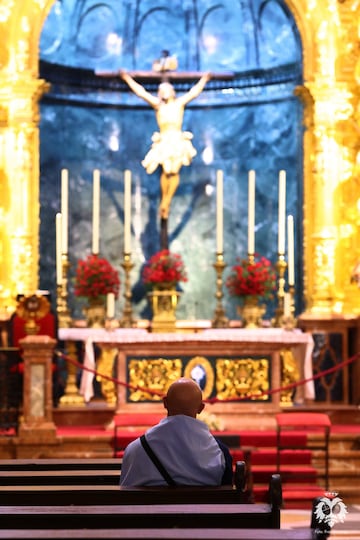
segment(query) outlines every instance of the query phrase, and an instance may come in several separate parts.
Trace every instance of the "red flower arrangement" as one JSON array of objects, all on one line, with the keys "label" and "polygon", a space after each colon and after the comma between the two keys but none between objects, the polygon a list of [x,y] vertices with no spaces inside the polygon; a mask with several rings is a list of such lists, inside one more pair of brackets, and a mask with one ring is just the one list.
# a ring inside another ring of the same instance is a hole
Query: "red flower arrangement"
[{"label": "red flower arrangement", "polygon": [[239,264],[232,267],[232,274],[226,279],[226,285],[229,291],[230,295],[240,297],[255,296],[263,298],[271,298],[276,288],[276,272],[271,262],[267,258],[256,255],[253,264],[247,259],[239,259]]},{"label": "red flower arrangement", "polygon": [[145,265],[142,272],[142,279],[145,284],[149,286],[167,283],[176,284],[181,281],[185,282],[188,280],[184,264],[180,255],[178,254],[172,253],[168,250],[161,250],[152,256]]},{"label": "red flower arrangement", "polygon": [[97,298],[105,296],[109,293],[114,293],[116,297],[119,293],[120,281],[118,273],[106,259],[101,258],[97,255],[92,254],[88,256],[83,260],[79,260],[76,271],[74,295],[89,298]]}]

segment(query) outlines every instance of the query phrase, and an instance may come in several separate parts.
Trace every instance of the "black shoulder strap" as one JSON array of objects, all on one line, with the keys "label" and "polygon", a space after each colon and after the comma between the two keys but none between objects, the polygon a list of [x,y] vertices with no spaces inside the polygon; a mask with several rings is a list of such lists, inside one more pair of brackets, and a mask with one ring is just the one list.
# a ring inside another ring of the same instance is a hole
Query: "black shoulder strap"
[{"label": "black shoulder strap", "polygon": [[144,449],[159,471],[168,484],[168,485],[172,486],[176,486],[175,482],[163,465],[159,459],[153,451],[147,441],[144,434],[140,438],[141,443]]}]

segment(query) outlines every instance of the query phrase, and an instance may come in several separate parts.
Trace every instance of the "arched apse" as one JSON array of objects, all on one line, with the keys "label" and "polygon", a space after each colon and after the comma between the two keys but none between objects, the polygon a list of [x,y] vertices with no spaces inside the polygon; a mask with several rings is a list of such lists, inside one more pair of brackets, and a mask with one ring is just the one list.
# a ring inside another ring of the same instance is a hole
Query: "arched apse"
[{"label": "arched apse", "polygon": [[[197,155],[190,167],[181,169],[181,182],[175,197],[169,222],[170,249],[183,255],[189,276],[179,308],[179,318],[211,318],[215,307],[215,181],[217,169],[224,170],[224,214],[225,278],[236,258],[247,256],[247,176],[250,169],[256,170],[256,251],[276,262],[277,245],[278,174],[281,169],[287,170],[287,212],[295,216],[299,235],[302,221],[302,105],[294,94],[294,88],[302,83],[302,53],[299,35],[290,11],[283,2],[186,2],[170,4],[163,2],[72,2],[64,0],[55,3],[44,25],[40,43],[41,66],[47,78],[53,78],[52,90],[41,100],[41,176],[40,275],[42,288],[51,288],[54,278],[55,264],[50,246],[55,241],[51,232],[60,199],[60,169],[68,168],[70,176],[70,261],[72,274],[78,260],[91,250],[91,185],[93,168],[101,169],[101,253],[120,268],[123,245],[123,171],[130,168],[133,178],[132,254],[135,265],[132,276],[135,308],[139,316],[148,316],[146,297],[140,278],[141,265],[159,246],[158,222],[159,174],[147,175],[140,163],[149,146],[152,132],[157,129],[152,111],[120,85],[115,92],[99,86],[89,73],[98,70],[128,69],[147,70],[163,48],[178,56],[179,71],[233,72],[232,82],[222,80],[220,75],[186,111],[183,127],[193,133]],[[225,292],[224,303],[229,317],[236,317],[236,304]],[[297,278],[301,282],[301,249],[297,249]],[[55,69],[54,64],[72,68],[70,78],[60,69]],[[83,70],[87,70],[90,79],[80,89]],[[79,316],[80,304],[71,297],[72,308]],[[179,93],[188,87],[184,85],[175,87]],[[300,288],[297,308],[302,309]],[[270,303],[268,313],[271,317],[273,307]]]},{"label": "arched apse", "polygon": [[[357,149],[359,145],[358,110],[358,20],[360,8],[356,0],[315,2],[304,0],[288,0],[282,5],[290,10],[301,37],[304,86],[297,87],[296,92],[304,104],[304,137],[303,141],[304,161],[304,233],[300,232],[300,249],[304,254],[305,286],[301,285],[306,311],[317,314],[346,313],[359,313],[360,292],[349,279],[350,271],[360,257],[358,233]],[[0,307],[6,311],[14,309],[17,291],[35,291],[39,284],[39,193],[38,102],[47,85],[39,77],[39,41],[42,28],[54,0],[24,0],[16,3],[9,1],[2,2],[0,13],[0,25],[2,40],[0,63],[2,82],[0,101],[2,146],[4,150],[0,156],[2,191],[16,196],[0,201],[1,251],[2,255],[1,274]],[[25,221],[19,205],[19,192],[28,208]],[[24,228],[18,230],[18,221],[24,222]],[[76,2],[80,10],[85,2]],[[56,250],[53,245],[49,252]]]}]

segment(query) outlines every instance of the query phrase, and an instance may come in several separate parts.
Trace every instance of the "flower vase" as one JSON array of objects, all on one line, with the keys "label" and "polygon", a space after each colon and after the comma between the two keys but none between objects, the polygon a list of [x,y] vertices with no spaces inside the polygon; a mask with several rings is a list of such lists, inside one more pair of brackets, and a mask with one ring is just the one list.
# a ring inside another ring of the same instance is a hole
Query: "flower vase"
[{"label": "flower vase", "polygon": [[243,305],[238,307],[238,311],[243,323],[243,327],[249,329],[254,328],[258,328],[262,326],[262,316],[265,314],[266,308],[264,305],[259,305],[259,300],[257,296],[249,296],[244,298]]},{"label": "flower vase", "polygon": [[106,304],[104,299],[100,298],[88,298],[88,305],[84,308],[84,312],[86,319],[87,327],[92,328],[104,328],[106,319]]},{"label": "flower vase", "polygon": [[152,290],[148,295],[149,300],[151,307],[153,316],[152,319],[152,332],[168,332],[175,331],[176,315],[176,311],[180,296],[180,292],[176,291],[175,284],[171,283],[160,283],[155,285],[154,285]]}]

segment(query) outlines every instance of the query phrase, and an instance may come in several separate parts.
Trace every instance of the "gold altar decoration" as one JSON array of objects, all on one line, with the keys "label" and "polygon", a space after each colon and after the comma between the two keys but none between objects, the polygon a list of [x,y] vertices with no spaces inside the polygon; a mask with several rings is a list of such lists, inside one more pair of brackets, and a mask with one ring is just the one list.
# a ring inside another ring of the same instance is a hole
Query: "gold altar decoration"
[{"label": "gold altar decoration", "polygon": [[[73,362],[67,362],[66,366],[67,368],[66,387],[65,385],[64,394],[60,398],[59,403],[60,407],[71,407],[76,406],[85,407],[85,402],[83,396],[79,394],[79,390],[77,384],[77,370],[78,356],[77,352],[76,343],[73,341],[68,340],[66,343],[66,353],[70,358]],[[56,353],[60,356],[62,354]]]},{"label": "gold altar decoration", "polygon": [[[184,368],[184,377],[191,378],[198,382],[202,389],[203,397],[205,399],[209,398],[214,390],[214,386],[215,376],[214,369],[210,361],[206,357],[202,356],[196,356],[191,358]],[[205,379],[205,384],[202,383]]]},{"label": "gold altar decoration", "polygon": [[223,273],[226,267],[225,261],[222,253],[217,253],[216,257],[216,261],[213,265],[216,272],[216,292],[215,296],[216,300],[216,306],[212,322],[212,328],[227,328],[229,325],[229,321],[226,316],[224,307],[222,301],[224,295],[223,290]]},{"label": "gold altar decoration", "polygon": [[285,286],[285,273],[287,266],[284,255],[280,254],[279,253],[278,258],[276,265],[278,278],[277,283],[277,307],[275,311],[275,317],[273,322],[273,326],[278,327],[282,327],[282,322],[284,315],[284,308]]},{"label": "gold altar decoration", "polygon": [[38,333],[39,327],[36,323],[36,319],[39,319],[44,317],[49,313],[51,308],[50,303],[47,298],[34,294],[30,296],[25,296],[19,300],[18,306],[16,312],[18,316],[25,320],[24,328],[27,335],[34,335]]},{"label": "gold altar decoration", "polygon": [[61,267],[62,275],[61,284],[57,284],[57,289],[56,308],[58,319],[59,327],[63,328],[67,328],[72,326],[72,320],[68,304],[68,274],[70,266],[67,254],[63,253],[61,259]]},{"label": "gold altar decoration", "polygon": [[244,298],[244,303],[237,307],[238,313],[242,320],[244,328],[258,328],[262,326],[262,318],[266,311],[266,306],[261,304],[260,303],[258,297],[249,296]]},{"label": "gold altar decoration", "polygon": [[[145,358],[141,359],[130,359],[128,363],[129,389],[129,402],[154,401],[162,401],[162,395],[166,394],[168,387],[182,375],[182,363],[181,359],[172,359],[158,358],[154,359]],[[157,393],[154,394],[150,393],[145,390],[147,389]]]},{"label": "gold altar decoration", "polygon": [[243,359],[218,359],[216,362],[216,385],[217,397],[220,399],[235,399],[239,398],[252,400],[269,401],[269,396],[260,394],[269,390],[270,386],[270,373],[269,360],[265,358],[258,359],[254,358],[245,358]]},{"label": "gold altar decoration", "polygon": [[[118,353],[117,349],[112,346],[107,346],[102,344],[100,348],[100,356],[97,362],[97,372],[111,378],[114,371],[114,363]],[[112,405],[116,404],[116,392],[117,388],[115,382],[107,378],[101,377],[101,375],[97,375],[96,380],[100,383],[101,391],[108,405]]]},{"label": "gold altar decoration", "polygon": [[[286,386],[290,385],[300,380],[300,375],[298,365],[294,356],[290,349],[285,349],[280,352],[281,368],[281,387],[287,388]],[[293,396],[295,393],[296,388],[294,387],[282,391],[280,395],[280,401],[282,406],[293,406]]]},{"label": "gold altar decoration", "polygon": [[130,328],[135,325],[135,321],[133,317],[132,305],[131,302],[132,298],[131,285],[131,279],[130,274],[132,269],[134,265],[131,259],[131,253],[124,253],[123,260],[121,265],[123,269],[125,274],[124,281],[124,294],[123,294],[125,302],[122,317],[119,322],[120,327],[125,328]]},{"label": "gold altar decoration", "polygon": [[152,291],[148,293],[148,296],[153,314],[151,326],[152,332],[174,332],[176,329],[176,311],[181,293],[175,290],[175,288],[170,284],[168,289],[163,283],[162,285],[154,286]]},{"label": "gold altar decoration", "polygon": [[86,323],[89,328],[104,328],[106,319],[106,304],[104,299],[100,298],[88,298],[88,305],[83,308],[83,311],[86,317]]},{"label": "gold altar decoration", "polygon": [[[303,102],[304,120],[303,155],[304,185],[303,256],[306,311],[317,314],[347,313],[360,314],[360,291],[351,284],[349,278],[351,269],[360,258],[359,176],[360,120],[360,92],[359,30],[360,3],[356,0],[286,0],[286,4],[296,23],[302,44],[303,76],[304,84],[296,89],[295,96]],[[0,92],[0,191],[4,195],[0,201],[0,312],[15,310],[17,293],[28,294],[39,288],[39,102],[48,87],[47,83],[39,78],[39,43],[41,30],[47,15],[55,0],[2,0],[0,10],[0,28],[2,39],[0,58],[1,87]]]}]

